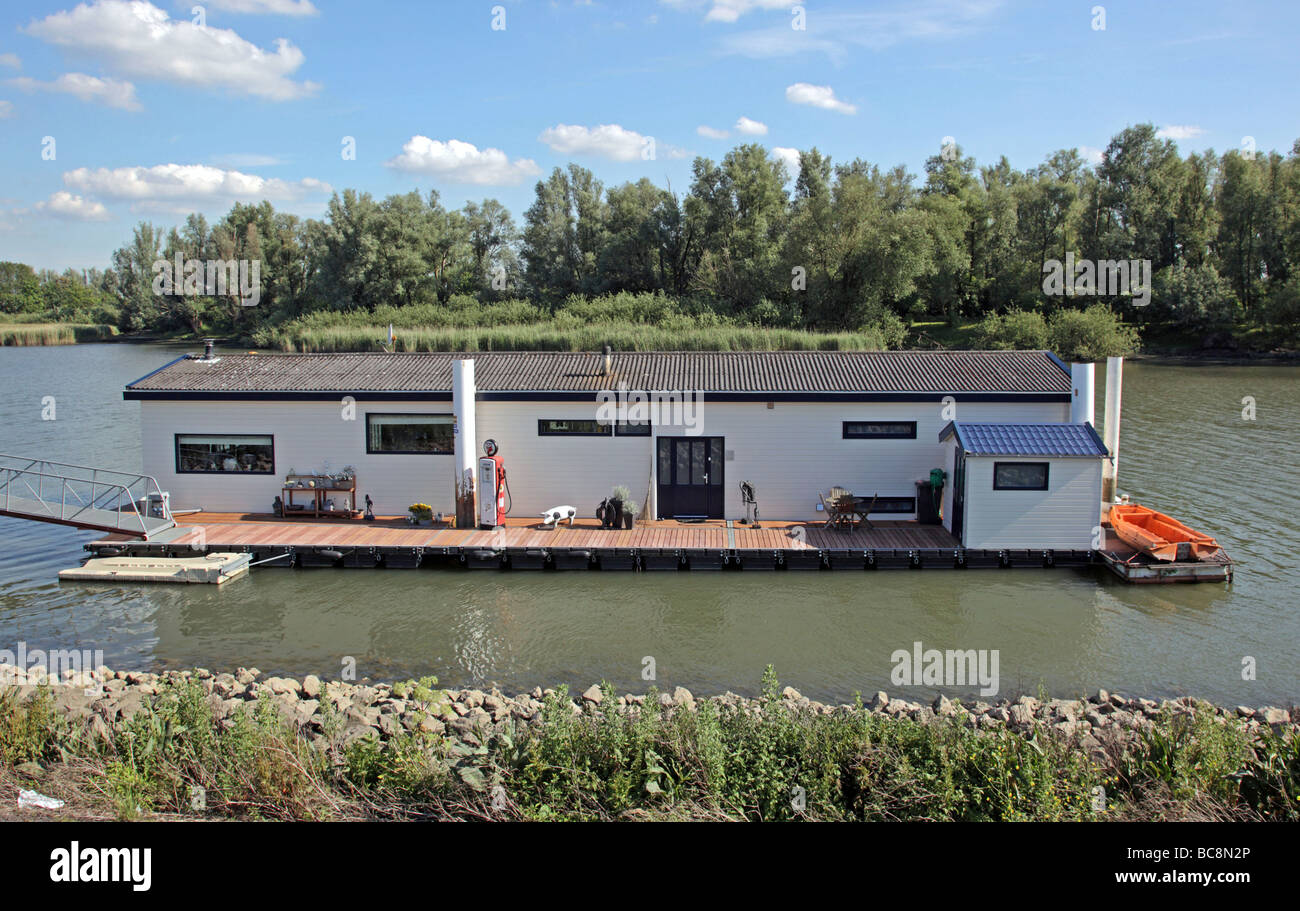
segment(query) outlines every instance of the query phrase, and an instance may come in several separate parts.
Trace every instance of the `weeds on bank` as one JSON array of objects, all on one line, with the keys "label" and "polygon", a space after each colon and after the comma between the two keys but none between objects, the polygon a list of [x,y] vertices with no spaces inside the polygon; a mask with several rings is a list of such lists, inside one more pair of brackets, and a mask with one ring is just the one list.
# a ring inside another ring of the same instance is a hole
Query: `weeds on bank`
[{"label": "weeds on bank", "polygon": [[[308,743],[268,695],[220,721],[198,681],[173,681],[105,741],[72,731],[43,687],[24,701],[0,692],[0,759],[7,765],[67,762],[100,773],[93,781],[121,819],[145,816],[263,819],[436,818],[508,819],[989,820],[1072,820],[1164,818],[1300,819],[1300,740],[1294,732],[1263,731],[1254,740],[1236,723],[1222,724],[1208,711],[1162,716],[1148,732],[1099,763],[1047,731],[1027,737],[1004,729],[978,730],[950,721],[921,722],[872,714],[857,706],[820,715],[785,700],[769,667],[758,702],[729,707],[702,700],[694,712],[665,709],[653,690],[637,712],[624,712],[607,684],[596,712],[577,712],[563,687],[544,700],[542,724],[482,733],[478,745],[416,727],[382,742],[373,734],[349,737],[348,721],[324,698],[319,706],[322,734]],[[446,695],[430,677],[393,687],[423,719],[446,714]]]}]

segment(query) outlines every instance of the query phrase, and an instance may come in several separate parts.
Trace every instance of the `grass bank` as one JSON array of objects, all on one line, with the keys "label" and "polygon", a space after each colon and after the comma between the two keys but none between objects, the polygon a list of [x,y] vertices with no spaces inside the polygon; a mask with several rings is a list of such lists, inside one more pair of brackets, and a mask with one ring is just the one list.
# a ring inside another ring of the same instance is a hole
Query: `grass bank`
[{"label": "grass bank", "polygon": [[0,346],[33,346],[66,345],[79,343],[101,341],[115,337],[119,334],[117,327],[104,324],[54,323],[0,323]]},{"label": "grass bank", "polygon": [[[38,812],[14,809],[17,788],[30,788],[66,801],[63,818],[438,819],[969,820],[1299,819],[1300,815],[1300,742],[1294,724],[1259,724],[1190,700],[1153,710],[1130,732],[1104,738],[1086,750],[1059,730],[1063,722],[979,723],[962,707],[943,700],[936,713],[854,705],[826,708],[782,689],[769,668],[758,698],[616,697],[609,687],[593,688],[575,702],[564,689],[514,701],[476,692],[447,693],[430,678],[382,688],[273,679],[250,686],[205,673],[108,677],[111,697],[80,713],[59,707],[81,697],[40,686],[0,692],[0,803],[11,816]],[[242,693],[237,710],[222,710],[223,694]]]}]

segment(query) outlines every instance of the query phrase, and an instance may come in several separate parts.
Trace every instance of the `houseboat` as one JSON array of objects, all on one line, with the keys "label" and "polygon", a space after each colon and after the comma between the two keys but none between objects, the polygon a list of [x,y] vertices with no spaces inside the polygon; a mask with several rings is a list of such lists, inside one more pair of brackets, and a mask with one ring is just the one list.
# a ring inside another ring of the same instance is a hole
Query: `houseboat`
[{"label": "houseboat", "polygon": [[281,496],[292,477],[347,477],[350,488],[306,497],[310,508],[355,512],[368,500],[377,515],[402,515],[416,502],[449,516],[458,512],[458,491],[473,491],[484,445],[495,454],[507,481],[501,512],[533,518],[562,503],[589,517],[615,486],[626,486],[645,518],[740,520],[746,513],[742,482],[754,493],[764,516],[792,521],[824,521],[827,492],[835,488],[859,495],[865,519],[940,522],[959,542],[982,548],[1039,546],[1089,548],[1101,518],[1101,476],[1108,451],[1092,428],[1092,365],[1068,365],[1047,351],[553,352],[300,354],[224,352],[209,348],[177,359],[126,386],[124,398],[140,402],[144,468],[167,492],[171,509],[265,514],[291,506]]}]

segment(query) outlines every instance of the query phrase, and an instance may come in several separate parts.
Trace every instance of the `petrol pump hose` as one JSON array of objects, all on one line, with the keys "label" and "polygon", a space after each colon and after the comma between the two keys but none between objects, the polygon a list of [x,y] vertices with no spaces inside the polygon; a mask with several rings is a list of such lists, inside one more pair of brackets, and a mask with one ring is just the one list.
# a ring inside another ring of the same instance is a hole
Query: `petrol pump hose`
[{"label": "petrol pump hose", "polygon": [[512,507],[512,496],[508,481],[508,476],[503,467],[502,470],[502,479],[507,495],[507,504],[505,512],[507,516],[510,512]]}]

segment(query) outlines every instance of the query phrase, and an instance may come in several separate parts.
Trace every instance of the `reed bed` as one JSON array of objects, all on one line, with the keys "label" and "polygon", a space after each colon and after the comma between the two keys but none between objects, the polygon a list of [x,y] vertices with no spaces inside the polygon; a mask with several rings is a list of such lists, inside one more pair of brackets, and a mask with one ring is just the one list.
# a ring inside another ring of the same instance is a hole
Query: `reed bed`
[{"label": "reed bed", "polygon": [[42,346],[65,345],[106,340],[119,334],[116,326],[104,324],[40,323],[15,323],[11,324],[0,324],[0,346]]}]

